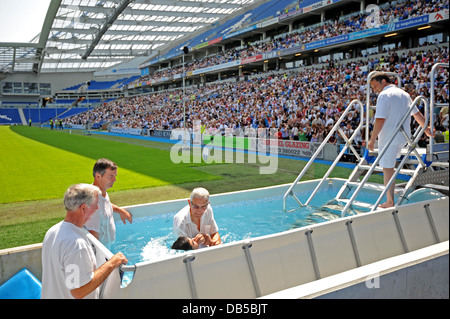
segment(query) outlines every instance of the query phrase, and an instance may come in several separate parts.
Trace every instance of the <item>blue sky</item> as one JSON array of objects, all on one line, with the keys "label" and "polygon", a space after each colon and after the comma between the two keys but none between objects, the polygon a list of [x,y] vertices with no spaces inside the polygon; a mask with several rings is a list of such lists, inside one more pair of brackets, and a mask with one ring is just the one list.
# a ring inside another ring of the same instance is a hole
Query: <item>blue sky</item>
[{"label": "blue sky", "polygon": [[0,42],[30,42],[36,35],[40,33],[50,2],[50,0],[0,0]]}]

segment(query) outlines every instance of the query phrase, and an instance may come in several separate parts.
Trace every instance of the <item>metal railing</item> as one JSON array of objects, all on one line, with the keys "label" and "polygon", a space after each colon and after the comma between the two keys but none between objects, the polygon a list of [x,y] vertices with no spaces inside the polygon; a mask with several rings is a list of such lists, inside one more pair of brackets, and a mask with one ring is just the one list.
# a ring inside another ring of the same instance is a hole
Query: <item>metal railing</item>
[{"label": "metal railing", "polygon": [[376,202],[372,207],[371,211],[376,210],[381,200],[397,177],[409,156],[413,151],[422,167],[426,166],[421,157],[416,150],[416,146],[420,138],[425,131],[426,125],[419,130],[416,131],[413,136],[413,142],[403,129],[403,124],[410,115],[413,108],[422,100],[425,104],[425,123],[429,122],[429,104],[427,99],[422,96],[418,96],[412,103],[400,122],[392,135],[382,149],[359,185],[347,203],[342,211],[341,216],[344,217],[346,213],[369,178],[372,174],[381,158],[387,150],[400,130],[403,134],[408,144],[408,149],[402,160],[396,169],[393,175],[378,198]]},{"label": "metal railing", "polygon": [[[343,155],[344,155],[349,147],[359,161],[360,160],[360,156],[351,143],[360,131],[362,130],[364,121],[364,107],[360,100],[353,100],[347,107],[346,109],[322,143],[316,151],[293,183],[287,191],[283,197],[283,210],[286,211],[286,200],[289,195],[293,197],[299,204],[300,206],[304,206],[308,205],[326,179],[331,173]],[[335,160],[328,170],[311,195],[304,205],[294,194],[293,189],[303,176],[323,149],[326,144],[335,132],[339,132],[346,142],[345,146],[344,146]],[[352,110],[354,105],[359,105],[360,113],[360,122],[358,126],[354,131],[350,138],[347,137],[340,127],[340,125],[344,120],[349,112]]]},{"label": "metal railing", "polygon": [[[435,96],[435,78],[436,70],[441,67],[445,67],[449,68],[449,63],[438,63],[434,65],[433,66],[430,73],[430,111],[430,130],[433,131],[434,127],[434,108],[437,107],[442,108],[440,107],[448,106],[448,103],[444,104],[435,102],[436,97]],[[429,155],[430,157],[426,160],[431,161],[432,161],[434,138],[430,136],[429,151]]]}]

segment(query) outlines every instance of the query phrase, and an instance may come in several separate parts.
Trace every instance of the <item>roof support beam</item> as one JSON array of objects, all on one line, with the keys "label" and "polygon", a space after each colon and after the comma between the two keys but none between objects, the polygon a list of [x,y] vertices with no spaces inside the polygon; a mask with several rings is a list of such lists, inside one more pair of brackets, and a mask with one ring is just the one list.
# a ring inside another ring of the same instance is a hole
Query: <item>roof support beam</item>
[{"label": "roof support beam", "polygon": [[[108,30],[106,34],[113,36],[120,36],[124,37],[129,36],[179,36],[180,32],[177,27],[174,31],[175,26],[168,30],[160,31],[162,28],[158,27],[159,30],[153,30],[153,29],[142,31],[118,30]],[[53,28],[53,32],[54,31],[77,34],[78,35],[92,35],[99,31],[98,30],[90,29],[71,29],[57,28]],[[191,33],[199,28],[191,28]],[[185,32],[189,32],[189,30],[182,30]],[[56,40],[51,39],[52,42]],[[184,27],[187,28],[189,27]]]},{"label": "roof support beam", "polygon": [[241,8],[241,1],[236,1],[235,3],[227,2],[223,3],[213,2],[190,1],[176,0],[151,0],[153,1],[145,0],[136,0],[135,3],[138,4],[151,4],[155,5],[180,6],[198,8],[198,7],[205,8],[210,8],[214,9],[218,8],[223,9],[232,9]]},{"label": "roof support beam", "polygon": [[105,22],[92,42],[82,57],[83,60],[86,60],[92,52],[97,44],[99,43],[102,37],[118,17],[127,7],[132,1],[133,0],[123,0],[116,8],[111,16],[108,17],[106,22]]},{"label": "roof support beam", "polygon": [[[205,25],[206,21],[212,20],[210,19],[202,19],[201,21],[191,22],[187,21],[186,23],[182,21],[189,19],[191,20],[195,17],[185,16],[173,21],[156,21],[136,20],[116,20],[114,24],[115,26],[129,25],[133,26],[135,25],[151,27],[166,26],[192,27],[196,26],[197,27],[201,27]],[[98,25],[103,23],[103,19],[94,18],[90,18],[88,17],[84,19],[83,23],[94,25]],[[56,17],[57,20],[66,20],[66,17]]]},{"label": "roof support beam", "polygon": [[41,31],[39,40],[38,47],[44,49],[47,42],[52,25],[57,13],[62,0],[51,0],[51,2],[44,21],[43,27]]},{"label": "roof support beam", "polygon": [[62,0],[51,0],[42,29],[40,35],[36,50],[36,57],[39,61],[32,66],[32,72],[36,73],[40,73],[44,59],[44,51],[49,35],[52,26]]}]

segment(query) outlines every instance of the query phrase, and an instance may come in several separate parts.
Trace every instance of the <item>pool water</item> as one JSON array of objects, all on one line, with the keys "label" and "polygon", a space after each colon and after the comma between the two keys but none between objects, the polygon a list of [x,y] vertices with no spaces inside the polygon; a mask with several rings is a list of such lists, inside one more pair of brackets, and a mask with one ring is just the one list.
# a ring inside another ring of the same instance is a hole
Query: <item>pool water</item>
[{"label": "pool water", "polygon": [[[244,239],[252,238],[275,233],[335,219],[340,217],[342,206],[329,201],[331,194],[336,194],[341,185],[328,185],[316,195],[312,202],[312,206],[300,207],[292,198],[288,198],[287,205],[289,212],[284,212],[282,208],[283,194],[266,198],[234,202],[216,205],[211,197],[211,202],[221,238],[223,243],[228,243]],[[123,252],[128,259],[130,265],[140,262],[161,260],[165,257],[181,253],[170,248],[176,238],[173,232],[173,218],[177,211],[170,213],[134,218],[133,223],[124,225],[120,220],[116,223],[116,241],[108,246],[112,253]],[[362,195],[366,201],[374,203],[377,198],[377,193],[369,192]],[[305,201],[313,190],[312,186],[311,190],[295,194],[300,200]]]}]

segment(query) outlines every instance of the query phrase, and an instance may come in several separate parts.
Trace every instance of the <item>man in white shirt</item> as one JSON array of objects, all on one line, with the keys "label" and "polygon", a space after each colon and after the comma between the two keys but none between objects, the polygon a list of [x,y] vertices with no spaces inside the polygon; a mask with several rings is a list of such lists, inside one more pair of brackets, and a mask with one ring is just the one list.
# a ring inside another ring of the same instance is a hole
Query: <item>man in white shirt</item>
[{"label": "man in white shirt", "polygon": [[116,230],[113,214],[115,212],[119,214],[121,219],[124,224],[128,221],[132,224],[132,215],[126,210],[111,203],[107,190],[113,187],[116,180],[118,166],[113,161],[103,158],[97,161],[94,166],[93,171],[94,180],[93,185],[97,186],[101,191],[98,202],[98,209],[86,223],[86,228],[101,242],[105,245],[114,242]]},{"label": "man in white shirt", "polygon": [[191,193],[190,198],[188,201],[188,205],[182,209],[174,216],[173,225],[173,232],[178,237],[184,236],[193,239],[199,234],[203,234],[207,235],[211,238],[210,242],[210,246],[221,244],[221,239],[219,234],[217,225],[214,219],[213,210],[209,201],[209,192],[203,188],[195,188]]},{"label": "man in white shirt", "polygon": [[[381,72],[377,72],[371,79],[370,83],[373,90],[379,93],[376,106],[375,120],[371,138],[368,143],[368,149],[373,151],[377,137],[379,141],[378,146],[379,151],[381,151],[393,134],[403,117],[409,109],[412,101],[408,93],[391,83],[389,76],[385,73]],[[399,131],[379,162],[379,165],[383,168],[384,182],[386,186],[394,173],[396,160],[400,155],[401,148],[405,145],[406,141],[402,133]],[[382,208],[394,207],[394,197],[395,183],[393,183],[386,194],[387,201],[379,206]],[[415,106],[410,113],[422,127],[427,124],[424,117]],[[403,128],[408,135],[410,135],[410,116],[403,122]],[[429,136],[433,136],[428,127],[424,132]]]},{"label": "man in white shirt", "polygon": [[89,218],[97,209],[100,190],[95,186],[87,184],[77,184],[70,187],[66,192],[64,198],[64,204],[67,211],[65,219],[52,227],[48,230],[43,241],[42,250],[42,265],[43,269],[41,299],[64,299],[99,298],[99,286],[105,281],[112,271],[121,265],[127,263],[127,259],[122,253],[118,253],[99,267],[97,266],[95,254],[86,235],[87,231],[82,228]]}]

